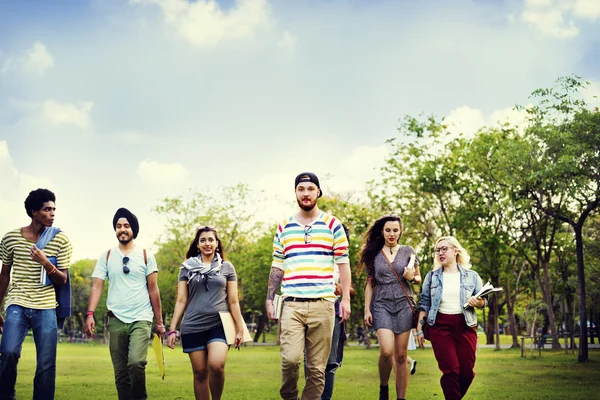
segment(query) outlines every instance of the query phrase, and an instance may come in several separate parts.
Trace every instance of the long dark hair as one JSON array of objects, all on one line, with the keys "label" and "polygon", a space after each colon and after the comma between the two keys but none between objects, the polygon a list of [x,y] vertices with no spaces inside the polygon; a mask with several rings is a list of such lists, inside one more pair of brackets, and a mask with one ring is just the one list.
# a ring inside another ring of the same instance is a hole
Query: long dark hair
[{"label": "long dark hair", "polygon": [[198,242],[200,235],[204,232],[213,232],[214,235],[217,242],[217,247],[215,251],[219,254],[222,260],[226,260],[225,259],[222,243],[218,236],[218,234],[215,228],[207,226],[203,226],[198,229],[194,238],[190,245],[188,250],[186,254],[186,259],[196,257],[201,254],[200,250],[198,248]]},{"label": "long dark hair", "polygon": [[385,240],[382,232],[385,224],[390,221],[397,221],[400,225],[400,235],[398,241],[402,235],[403,229],[403,225],[400,216],[394,215],[387,215],[380,218],[370,227],[365,236],[363,241],[363,245],[361,249],[360,258],[358,268],[360,273],[364,268],[369,276],[373,276],[374,268],[374,262],[375,258],[385,244]]}]

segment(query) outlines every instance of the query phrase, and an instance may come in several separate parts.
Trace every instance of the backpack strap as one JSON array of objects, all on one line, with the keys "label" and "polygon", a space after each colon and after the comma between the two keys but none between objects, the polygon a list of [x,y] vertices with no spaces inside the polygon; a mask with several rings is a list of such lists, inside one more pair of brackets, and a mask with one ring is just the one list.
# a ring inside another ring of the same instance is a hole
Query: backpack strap
[{"label": "backpack strap", "polygon": [[[147,253],[145,247],[143,250],[144,262],[144,263],[147,267]],[[110,248],[107,252],[106,259],[106,264],[108,264],[109,257],[111,252],[111,250]]]}]

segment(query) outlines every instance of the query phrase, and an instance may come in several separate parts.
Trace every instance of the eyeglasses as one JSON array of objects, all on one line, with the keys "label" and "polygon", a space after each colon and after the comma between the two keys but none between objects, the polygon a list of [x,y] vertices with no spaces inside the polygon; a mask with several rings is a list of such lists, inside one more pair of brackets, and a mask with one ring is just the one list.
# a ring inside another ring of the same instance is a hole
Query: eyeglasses
[{"label": "eyeglasses", "polygon": [[305,226],[304,231],[305,238],[304,236],[305,245],[306,244],[308,244],[312,242],[312,237],[310,234],[312,230],[312,226],[308,225],[310,226]]},{"label": "eyeglasses", "polygon": [[444,254],[448,251],[449,247],[445,246],[438,248],[435,249],[435,254],[439,255]]},{"label": "eyeglasses", "polygon": [[123,272],[124,274],[128,274],[130,272],[130,268],[127,265],[127,264],[130,260],[129,257],[125,256],[122,261],[123,263]]}]

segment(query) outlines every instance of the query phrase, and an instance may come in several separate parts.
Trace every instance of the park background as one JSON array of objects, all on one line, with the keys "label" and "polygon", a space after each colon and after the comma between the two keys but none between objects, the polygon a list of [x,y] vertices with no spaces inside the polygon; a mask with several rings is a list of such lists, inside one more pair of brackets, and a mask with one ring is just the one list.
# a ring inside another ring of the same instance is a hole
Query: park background
[{"label": "park background", "polygon": [[[324,196],[318,204],[350,227],[354,287],[358,288],[348,329],[353,334],[362,320],[364,275],[355,270],[361,238],[370,224],[383,213],[401,214],[406,229],[401,241],[417,249],[423,275],[431,269],[433,244],[441,234],[454,234],[472,254],[473,266],[483,278],[504,289],[479,316],[482,344],[520,360],[520,351],[502,349],[501,342],[517,348],[523,335],[539,337],[567,357],[558,369],[586,368],[597,373],[597,354],[586,345],[598,342],[600,307],[600,223],[599,86],[600,2],[582,0],[468,1],[304,1],[292,2],[257,0],[191,1],[179,0],[0,2],[0,225],[5,232],[28,222],[21,203],[31,189],[46,187],[57,192],[57,225],[66,231],[75,246],[71,274],[74,313],[65,326],[64,341],[80,339],[93,268],[98,255],[115,244],[111,222],[115,209],[125,205],[141,218],[139,244],[155,252],[160,268],[159,280],[166,322],[174,307],[177,270],[197,226],[216,225],[239,275],[240,299],[246,321],[256,328],[256,342],[273,340],[273,326],[264,320],[263,309],[275,223],[296,210],[292,183],[296,174],[307,169],[320,175]],[[64,342],[65,349],[81,349],[60,370],[73,377],[87,348]],[[544,373],[544,379],[527,381],[538,390],[558,384],[559,377]],[[98,309],[98,343],[103,342],[104,297]],[[574,378],[567,387],[589,386],[593,380]],[[543,356],[536,361],[548,366],[551,359]]]}]

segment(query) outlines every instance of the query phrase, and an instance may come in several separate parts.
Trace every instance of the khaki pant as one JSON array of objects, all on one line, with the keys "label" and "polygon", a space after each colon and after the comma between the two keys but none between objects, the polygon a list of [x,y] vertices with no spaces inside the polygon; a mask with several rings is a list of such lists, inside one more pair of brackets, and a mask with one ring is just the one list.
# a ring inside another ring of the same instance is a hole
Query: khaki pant
[{"label": "khaki pant", "polygon": [[330,350],[335,316],[334,303],[326,300],[320,300],[312,302],[284,302],[281,317],[280,353],[282,358],[282,386],[279,392],[283,400],[298,400],[298,389],[299,367],[306,348],[306,385],[302,394],[302,400],[315,400],[320,399],[325,384],[325,370]]}]

